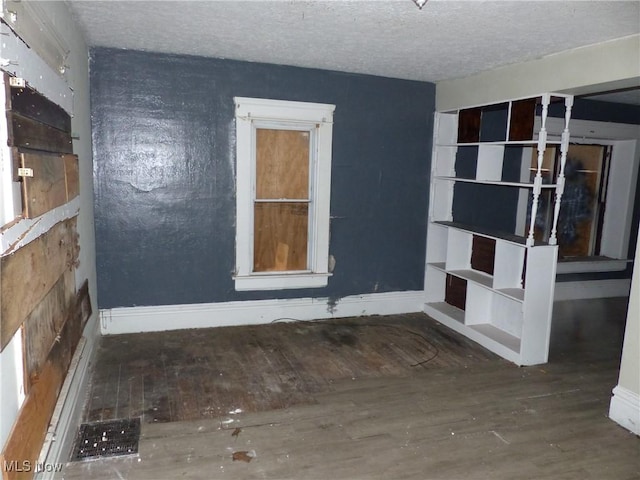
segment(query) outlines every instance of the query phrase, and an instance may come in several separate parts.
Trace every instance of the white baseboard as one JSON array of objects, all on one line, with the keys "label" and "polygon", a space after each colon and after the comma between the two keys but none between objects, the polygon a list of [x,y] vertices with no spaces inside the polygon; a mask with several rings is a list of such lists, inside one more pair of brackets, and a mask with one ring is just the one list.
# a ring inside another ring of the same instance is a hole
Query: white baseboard
[{"label": "white baseboard", "polygon": [[[89,368],[95,352],[96,341],[99,336],[97,325],[97,316],[93,315],[88,322],[85,330],[85,334],[81,339],[72,359],[68,372],[59,395],[38,461],[39,465],[63,465],[68,462],[76,437],[76,428],[82,415],[89,377]],[[35,477],[39,480],[47,480],[55,478],[64,473],[64,469],[57,473],[45,470]]]},{"label": "white baseboard", "polygon": [[613,396],[610,404],[609,417],[616,422],[636,435],[640,435],[640,395],[625,388],[618,385],[613,390]]},{"label": "white baseboard", "polygon": [[598,298],[621,297],[628,296],[630,291],[631,279],[611,279],[607,280],[580,281],[572,282],[556,282],[554,298],[554,301],[588,299]]},{"label": "white baseboard", "polygon": [[103,335],[186,329],[271,323],[277,320],[310,320],[370,315],[379,315],[421,312],[424,299],[424,291],[404,291],[350,296],[338,299],[334,302],[327,298],[282,299],[241,301],[199,304],[113,308],[100,310],[100,328]]}]

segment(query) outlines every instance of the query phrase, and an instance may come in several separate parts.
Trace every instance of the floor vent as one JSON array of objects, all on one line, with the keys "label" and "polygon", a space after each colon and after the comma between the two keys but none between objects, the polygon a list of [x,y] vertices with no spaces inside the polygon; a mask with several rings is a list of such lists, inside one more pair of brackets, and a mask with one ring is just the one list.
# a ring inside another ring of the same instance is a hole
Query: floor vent
[{"label": "floor vent", "polygon": [[72,456],[71,461],[80,461],[108,457],[137,454],[140,434],[140,418],[133,419],[124,419],[109,421],[81,424],[79,430]]}]

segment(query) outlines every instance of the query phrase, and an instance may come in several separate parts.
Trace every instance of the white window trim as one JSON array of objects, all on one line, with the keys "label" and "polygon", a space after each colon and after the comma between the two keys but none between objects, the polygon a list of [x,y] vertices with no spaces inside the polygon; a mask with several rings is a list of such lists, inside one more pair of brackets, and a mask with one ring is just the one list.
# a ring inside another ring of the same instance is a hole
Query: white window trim
[{"label": "white window trim", "polygon": [[[316,288],[326,286],[330,275],[328,269],[329,224],[333,111],[336,105],[238,97],[234,97],[236,109],[236,154],[237,168],[236,191],[236,271],[234,277],[236,290],[272,290],[302,288]],[[253,272],[253,223],[255,191],[255,127],[284,126],[293,129],[307,130],[311,132],[310,197],[309,228],[309,271],[275,272]]]}]

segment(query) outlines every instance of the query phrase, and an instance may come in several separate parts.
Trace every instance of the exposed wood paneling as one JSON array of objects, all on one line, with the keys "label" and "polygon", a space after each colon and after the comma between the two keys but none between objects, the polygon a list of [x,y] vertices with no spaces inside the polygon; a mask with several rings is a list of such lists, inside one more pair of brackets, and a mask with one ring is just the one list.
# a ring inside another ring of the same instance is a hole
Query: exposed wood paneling
[{"label": "exposed wood paneling", "polygon": [[[59,223],[17,251],[0,259],[0,351],[4,348],[19,328],[23,328],[25,383],[26,397],[2,453],[0,461],[5,479],[32,478],[35,472],[36,462],[69,365],[82,333],[82,329],[91,310],[87,287],[80,291],[76,299],[74,274],[79,250],[75,217]],[[78,194],[78,162],[72,154],[71,124],[70,117],[63,109],[30,88],[12,88],[7,88],[8,145],[12,148],[14,167],[30,168],[34,176],[22,177],[23,217],[33,218],[64,204]]]},{"label": "exposed wood paneling", "polygon": [[4,348],[18,328],[54,285],[66,269],[73,269],[77,261],[78,249],[76,227],[76,216],[74,218],[58,223],[47,232],[14,253],[1,258],[0,281],[2,286],[0,304],[0,351]]},{"label": "exposed wood paneling", "polygon": [[25,117],[27,117],[65,132],[71,132],[71,119],[69,114],[62,108],[31,88],[10,87],[10,109],[15,112]]},{"label": "exposed wood paneling", "polygon": [[60,155],[32,151],[19,153],[21,167],[33,170],[33,177],[22,177],[23,205],[23,215],[27,218],[34,218],[46,212],[67,202],[67,190],[65,168],[65,161]]},{"label": "exposed wood paneling", "polygon": [[79,164],[77,155],[71,155],[67,154],[63,155],[65,170],[67,202],[79,195]]},{"label": "exposed wood paneling", "polygon": [[57,153],[73,153],[71,134],[21,115],[15,112],[8,112],[9,134],[9,146],[19,147]]},{"label": "exposed wood paneling", "polygon": [[270,271],[303,270],[308,269],[307,256],[308,226],[308,203],[290,203],[259,203],[255,204],[254,225],[254,271]]},{"label": "exposed wood paneling", "polygon": [[[83,328],[91,312],[87,280],[66,310],[64,324],[55,339],[45,361],[29,377],[31,387],[10,434],[0,458],[0,465],[6,465],[2,462],[18,462],[17,465],[22,466],[26,460],[34,467],[39,453],[64,380],[73,356],[82,335]],[[6,480],[32,478],[34,471],[8,471],[4,468],[2,477]],[[65,290],[70,287],[66,278],[56,285],[63,284],[60,288]],[[73,290],[73,275],[71,275],[71,286]],[[32,330],[24,333],[36,333]]]},{"label": "exposed wood paneling", "polygon": [[309,132],[305,131],[265,129],[256,129],[256,198],[261,199],[307,199],[309,194]]},{"label": "exposed wood paneling", "polygon": [[[22,407],[5,446],[0,461],[10,462],[15,461],[21,462],[28,461],[35,465],[61,388],[74,352],[82,333],[82,319],[81,315],[70,314],[59,335],[59,340],[55,342],[39,374],[32,376],[30,391]],[[24,478],[32,478],[33,472],[8,472],[4,471],[5,478],[9,480]]]},{"label": "exposed wood paneling", "polygon": [[67,269],[49,292],[30,314],[24,322],[25,366],[27,377],[27,386],[30,386],[41,372],[44,363],[55,342],[60,340],[59,336],[66,321],[72,310],[75,294],[74,273]]}]

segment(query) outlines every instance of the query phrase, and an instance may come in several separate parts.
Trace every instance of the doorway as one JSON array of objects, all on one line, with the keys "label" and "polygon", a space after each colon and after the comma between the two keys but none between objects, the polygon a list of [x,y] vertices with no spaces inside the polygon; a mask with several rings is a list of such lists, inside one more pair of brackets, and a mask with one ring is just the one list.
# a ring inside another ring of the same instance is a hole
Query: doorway
[{"label": "doorway", "polygon": [[[557,227],[557,234],[560,259],[567,259],[584,257],[599,256],[604,216],[606,205],[607,187],[612,149],[612,145],[590,144],[574,144],[569,145],[565,167],[565,188],[563,193]],[[554,192],[546,189],[541,196],[536,223],[536,240],[548,241],[551,232],[554,204]],[[560,167],[560,152],[556,149],[552,149],[544,155],[543,170],[545,183],[556,183]],[[535,173],[538,154],[533,154],[530,171]]]}]

